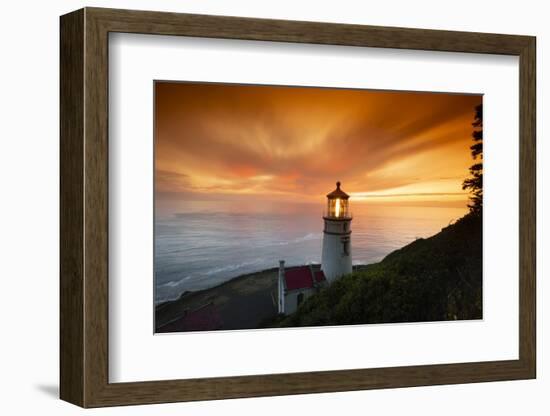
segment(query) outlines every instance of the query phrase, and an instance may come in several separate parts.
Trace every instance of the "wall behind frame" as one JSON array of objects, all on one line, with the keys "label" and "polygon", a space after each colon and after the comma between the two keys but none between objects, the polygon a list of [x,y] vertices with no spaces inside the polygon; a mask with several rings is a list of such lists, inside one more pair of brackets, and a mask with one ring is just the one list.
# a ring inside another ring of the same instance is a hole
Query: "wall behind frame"
[{"label": "wall behind frame", "polygon": [[61,415],[79,414],[84,411],[58,399],[58,274],[59,126],[59,16],[80,7],[91,6],[303,20],[537,35],[538,153],[538,352],[538,380],[508,382],[296,396],[89,410],[86,414],[119,415],[257,415],[273,415],[313,412],[317,415],[332,415],[344,411],[350,415],[362,415],[367,411],[377,414],[445,415],[484,414],[514,415],[519,414],[544,415],[548,408],[547,392],[550,387],[550,363],[544,354],[550,330],[542,331],[548,314],[544,301],[550,301],[549,288],[542,279],[549,264],[543,257],[543,247],[550,237],[550,224],[540,214],[550,208],[549,191],[543,192],[543,184],[550,181],[550,170],[542,165],[550,163],[550,145],[543,142],[545,105],[550,99],[550,78],[544,76],[550,55],[550,28],[547,24],[544,2],[529,0],[509,4],[493,0],[482,2],[468,0],[445,4],[435,1],[388,0],[384,2],[270,0],[262,2],[250,0],[231,0],[223,3],[213,0],[159,0],[82,1],[54,0],[49,2],[23,1],[5,3],[0,17],[3,55],[0,70],[2,83],[0,175],[2,186],[2,203],[0,207],[0,247],[3,283],[0,305],[3,342],[0,346],[1,387],[4,392],[0,408],[4,414],[42,413]]}]

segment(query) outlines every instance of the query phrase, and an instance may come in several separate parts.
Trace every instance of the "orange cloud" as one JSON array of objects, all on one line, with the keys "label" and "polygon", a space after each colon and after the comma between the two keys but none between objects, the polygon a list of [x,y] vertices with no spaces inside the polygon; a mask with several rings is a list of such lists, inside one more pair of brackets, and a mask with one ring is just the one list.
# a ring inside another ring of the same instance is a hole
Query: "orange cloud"
[{"label": "orange cloud", "polygon": [[460,186],[471,162],[470,152],[473,112],[482,99],[481,95],[379,91],[364,90],[217,84],[156,82],[155,87],[155,184],[159,197],[168,195],[172,198],[224,198],[237,195],[254,195],[266,198],[314,199],[330,191],[336,179],[342,181],[347,192],[368,200],[390,195],[403,200],[428,198],[446,201],[450,199],[467,200]]}]

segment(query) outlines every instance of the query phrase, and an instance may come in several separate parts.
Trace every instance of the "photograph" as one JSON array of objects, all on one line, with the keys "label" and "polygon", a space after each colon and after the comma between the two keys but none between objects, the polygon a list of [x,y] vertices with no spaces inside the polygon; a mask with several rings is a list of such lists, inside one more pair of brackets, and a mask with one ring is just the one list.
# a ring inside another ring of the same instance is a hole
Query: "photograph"
[{"label": "photograph", "polygon": [[483,319],[483,94],[471,93],[383,90],[310,86],[264,85],[154,80],[154,333],[162,333],[410,323]]}]

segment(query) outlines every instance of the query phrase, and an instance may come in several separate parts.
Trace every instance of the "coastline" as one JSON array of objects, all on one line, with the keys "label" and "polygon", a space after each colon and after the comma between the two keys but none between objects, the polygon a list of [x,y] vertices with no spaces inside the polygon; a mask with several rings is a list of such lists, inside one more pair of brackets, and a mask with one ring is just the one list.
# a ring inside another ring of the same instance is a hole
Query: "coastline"
[{"label": "coastline", "polygon": [[[272,298],[276,293],[278,274],[277,267],[237,276],[210,288],[194,291],[183,292],[177,299],[161,303],[155,306],[155,329],[157,333],[215,329],[249,329],[257,327],[258,319],[266,318],[276,314],[276,299]],[[193,314],[197,315],[190,324],[189,319]]]},{"label": "coastline", "polygon": [[[262,322],[277,317],[277,297],[278,267],[275,267],[237,276],[210,288],[194,291],[184,291],[177,299],[163,302],[155,305],[155,333],[161,333],[213,330],[254,329],[258,328]],[[370,265],[355,265],[353,271],[364,269]],[[312,264],[316,268],[320,268],[320,264]],[[286,269],[290,269],[302,266],[293,266]]]},{"label": "coastline", "polygon": [[[384,323],[482,319],[482,245],[481,216],[468,214],[430,237],[418,239],[390,253],[379,262],[354,266],[352,274],[343,277],[305,302],[295,313],[283,316],[278,315],[278,268],[272,268],[237,276],[213,287],[195,292],[183,292],[178,299],[157,305],[155,309],[155,333],[250,329],[280,327],[321,326],[331,324]],[[314,264],[315,269],[321,268],[319,264]],[[300,266],[285,267],[289,270]]]}]

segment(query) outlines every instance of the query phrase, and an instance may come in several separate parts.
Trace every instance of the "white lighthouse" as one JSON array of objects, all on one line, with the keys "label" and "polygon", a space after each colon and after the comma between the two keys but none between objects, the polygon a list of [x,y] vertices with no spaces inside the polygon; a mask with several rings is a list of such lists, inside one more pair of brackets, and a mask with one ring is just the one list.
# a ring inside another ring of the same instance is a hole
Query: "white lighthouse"
[{"label": "white lighthouse", "polygon": [[336,182],[337,189],[327,195],[327,210],[323,216],[324,221],[322,257],[322,261],[321,268],[326,278],[330,283],[342,276],[352,272],[351,235],[351,224],[352,218],[349,208],[349,195],[342,191],[340,187],[340,182]]}]

